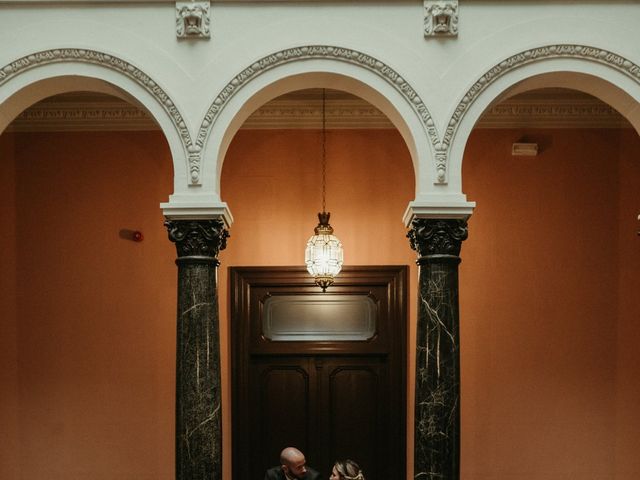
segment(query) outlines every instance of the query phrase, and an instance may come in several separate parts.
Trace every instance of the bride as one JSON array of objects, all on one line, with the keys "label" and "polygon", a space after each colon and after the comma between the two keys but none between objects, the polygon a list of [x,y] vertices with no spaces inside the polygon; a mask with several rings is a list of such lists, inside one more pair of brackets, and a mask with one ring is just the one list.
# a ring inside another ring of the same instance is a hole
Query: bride
[{"label": "bride", "polygon": [[340,461],[336,461],[333,467],[331,475],[329,480],[365,480],[363,473],[358,464],[351,460],[347,459]]}]

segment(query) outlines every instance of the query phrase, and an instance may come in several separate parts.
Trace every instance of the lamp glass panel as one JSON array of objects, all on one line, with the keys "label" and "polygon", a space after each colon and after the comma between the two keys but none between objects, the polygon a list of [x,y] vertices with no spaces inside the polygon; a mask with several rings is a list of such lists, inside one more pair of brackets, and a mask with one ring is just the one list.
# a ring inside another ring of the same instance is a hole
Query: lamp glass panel
[{"label": "lamp glass panel", "polygon": [[308,240],[305,255],[305,262],[309,273],[314,276],[335,276],[340,272],[343,262],[343,251],[341,242],[335,235],[314,235]]}]

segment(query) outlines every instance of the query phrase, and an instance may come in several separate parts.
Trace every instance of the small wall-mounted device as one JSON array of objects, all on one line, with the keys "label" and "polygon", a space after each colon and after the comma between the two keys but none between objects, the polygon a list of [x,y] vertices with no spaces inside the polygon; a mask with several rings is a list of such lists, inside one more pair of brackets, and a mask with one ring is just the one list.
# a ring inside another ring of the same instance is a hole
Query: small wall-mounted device
[{"label": "small wall-mounted device", "polygon": [[123,229],[122,228],[119,232],[119,237],[126,240],[130,240],[136,242],[141,242],[144,240],[144,236],[142,232],[137,230]]},{"label": "small wall-mounted device", "polygon": [[538,143],[527,143],[517,142],[512,144],[512,156],[537,156],[538,152]]}]

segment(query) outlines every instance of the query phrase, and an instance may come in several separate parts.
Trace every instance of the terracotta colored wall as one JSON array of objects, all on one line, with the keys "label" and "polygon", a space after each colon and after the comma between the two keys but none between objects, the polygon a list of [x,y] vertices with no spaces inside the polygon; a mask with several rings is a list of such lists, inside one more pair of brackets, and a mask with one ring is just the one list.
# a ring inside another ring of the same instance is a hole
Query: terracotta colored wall
[{"label": "terracotta colored wall", "polygon": [[0,443],[0,478],[12,479],[18,478],[20,446],[18,439],[20,429],[16,413],[18,409],[18,370],[16,307],[16,266],[15,255],[16,235],[15,212],[15,176],[14,139],[11,135],[0,136],[0,190],[2,197],[0,204],[0,221],[2,225],[2,232],[0,236],[0,263],[1,267],[0,282]]},{"label": "terracotta colored wall", "polygon": [[[640,264],[636,217],[640,203],[640,142],[635,132],[597,131],[540,131],[535,133],[545,150],[536,158],[511,158],[510,147],[523,131],[474,131],[465,156],[465,191],[479,205],[470,222],[470,236],[463,246],[461,271],[462,359],[462,477],[469,480],[599,478],[626,480],[640,475],[634,447],[638,443],[640,387],[638,273]],[[166,236],[158,204],[171,194],[171,170],[168,148],[159,133],[81,133],[0,136],[2,205],[1,218],[8,234],[0,236],[2,313],[0,343],[3,374],[0,419],[3,423],[0,476],[11,480],[22,478],[70,479],[127,477],[173,479],[175,348],[175,249]],[[241,131],[231,145],[223,171],[223,195],[235,217],[227,250],[222,253],[220,276],[224,389],[225,479],[230,473],[230,406],[227,306],[227,266],[302,264],[304,243],[311,234],[321,205],[318,131]],[[408,153],[396,131],[331,131],[329,137],[328,204],[334,228],[345,245],[346,264],[410,264],[411,318],[415,319],[415,267],[400,217],[412,197],[413,175]],[[118,237],[122,228],[143,230],[146,241],[137,244]],[[415,330],[411,322],[408,354],[411,368]]]},{"label": "terracotta colored wall", "polygon": [[[18,331],[19,408],[9,412],[19,420],[20,432],[16,460],[21,476],[8,478],[83,479],[139,478],[144,479],[172,478],[173,456],[175,355],[175,252],[166,235],[158,205],[170,194],[172,170],[167,145],[157,133],[57,134],[15,135],[17,310],[13,325]],[[140,229],[146,237],[139,244],[119,237],[121,229]]]},{"label": "terracotta colored wall", "polygon": [[[463,248],[461,292],[462,344],[462,477],[471,479],[636,478],[640,472],[637,461],[626,458],[639,439],[638,432],[622,425],[638,425],[639,414],[629,407],[638,404],[638,355],[627,335],[638,335],[637,266],[640,250],[635,232],[635,217],[627,214],[640,206],[638,187],[640,180],[640,145],[634,132],[625,132],[623,151],[617,131],[538,131],[529,139],[540,142],[542,153],[536,157],[510,157],[510,144],[525,135],[525,131],[477,131],[472,135],[464,159],[465,192],[479,204],[470,223],[470,236]],[[619,464],[631,470],[616,472],[616,451]],[[616,412],[624,403],[625,411]]]}]

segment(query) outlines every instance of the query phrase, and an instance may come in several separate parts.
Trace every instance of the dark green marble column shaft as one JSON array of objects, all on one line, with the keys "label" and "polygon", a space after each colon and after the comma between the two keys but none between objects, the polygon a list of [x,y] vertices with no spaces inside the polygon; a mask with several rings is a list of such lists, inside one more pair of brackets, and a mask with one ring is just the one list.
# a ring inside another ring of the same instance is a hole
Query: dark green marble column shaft
[{"label": "dark green marble column shaft", "polygon": [[221,385],[220,374],[219,327],[216,275],[218,263],[217,256],[219,251],[225,248],[228,235],[221,220],[168,220],[164,223],[168,230],[170,240],[177,245],[178,282],[176,392],[176,480],[220,480],[222,476]]},{"label": "dark green marble column shaft", "polygon": [[459,255],[462,241],[467,238],[467,220],[449,219],[415,219],[408,234],[412,248],[418,253],[419,279],[418,319],[416,345],[415,421],[414,478],[424,480],[458,480],[460,468],[460,395],[458,273]]}]

